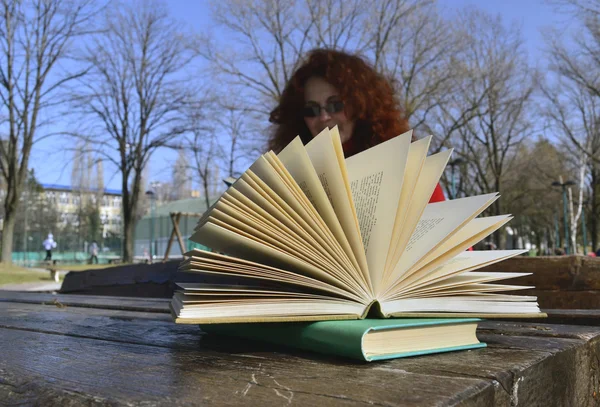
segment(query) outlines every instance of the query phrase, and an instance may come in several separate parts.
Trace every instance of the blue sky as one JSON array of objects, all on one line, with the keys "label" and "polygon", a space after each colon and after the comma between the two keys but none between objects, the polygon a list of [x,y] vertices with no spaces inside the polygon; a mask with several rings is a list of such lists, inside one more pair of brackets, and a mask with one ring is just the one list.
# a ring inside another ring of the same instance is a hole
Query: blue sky
[{"label": "blue sky", "polygon": [[500,15],[505,23],[517,23],[521,28],[530,59],[534,65],[543,60],[543,55],[544,39],[542,31],[543,27],[567,27],[568,17],[563,14],[559,14],[554,6],[549,5],[547,0],[448,0],[439,0],[438,2],[441,6],[454,12],[468,6],[475,6],[491,14]]},{"label": "blue sky", "polygon": [[[543,27],[558,26],[567,28],[567,16],[558,13],[553,7],[542,0],[439,0],[440,7],[448,13],[453,13],[465,7],[476,6],[489,13],[501,15],[505,23],[511,23],[516,22],[521,28],[531,63],[541,68],[540,64],[544,62],[543,53],[543,35],[542,31]],[[63,148],[67,142],[59,140],[50,140],[39,143],[33,152],[30,166],[35,168],[38,179],[43,183],[49,183],[70,184],[71,169],[68,163],[71,157],[70,153],[65,153]],[[182,22],[192,30],[197,32],[214,29],[207,0],[169,0],[167,3],[174,18]],[[174,153],[159,151],[152,158],[149,170],[149,180],[169,180],[171,176],[171,167],[176,157]],[[105,164],[105,187],[120,189],[121,180],[119,176]]]}]

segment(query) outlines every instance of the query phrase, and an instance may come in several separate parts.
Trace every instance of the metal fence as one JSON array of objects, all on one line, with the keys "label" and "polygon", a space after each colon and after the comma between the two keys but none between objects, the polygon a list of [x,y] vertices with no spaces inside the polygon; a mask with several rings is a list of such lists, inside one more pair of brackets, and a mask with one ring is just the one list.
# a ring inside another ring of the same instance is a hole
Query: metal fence
[{"label": "metal fence", "polygon": [[[151,236],[153,241],[153,247],[152,254],[157,258],[163,258],[166,250],[169,238],[173,229],[173,225],[170,216],[155,216],[154,218],[148,217],[142,219],[136,224],[134,243],[134,256],[140,258],[149,257],[150,252]],[[182,216],[179,222],[179,229],[182,235],[184,242],[186,251],[195,248],[206,248],[189,240],[189,238],[193,233],[194,229],[198,222],[198,218]],[[182,255],[179,244],[175,236],[170,251],[170,258],[180,258]]]},{"label": "metal fence", "polygon": [[[14,264],[24,267],[40,267],[45,265],[46,251],[17,252],[13,252],[12,259]],[[91,263],[91,258],[90,254],[84,251],[58,251],[52,250],[52,260],[56,261],[60,264],[82,264]],[[120,252],[104,252],[98,254],[98,264],[107,264],[117,259],[121,258]]]}]

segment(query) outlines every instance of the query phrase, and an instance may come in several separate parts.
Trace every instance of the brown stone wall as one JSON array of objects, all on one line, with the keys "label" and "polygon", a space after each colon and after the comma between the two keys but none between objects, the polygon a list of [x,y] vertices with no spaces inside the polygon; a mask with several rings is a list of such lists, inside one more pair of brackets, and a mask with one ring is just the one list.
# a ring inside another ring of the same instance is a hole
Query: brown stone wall
[{"label": "brown stone wall", "polygon": [[529,272],[533,275],[502,281],[502,283],[520,285],[533,285],[535,289],[516,291],[511,293],[538,296],[539,306],[544,309],[600,309],[600,258],[573,255],[568,256],[528,257],[521,256],[509,259],[484,268],[479,271],[510,272]]}]

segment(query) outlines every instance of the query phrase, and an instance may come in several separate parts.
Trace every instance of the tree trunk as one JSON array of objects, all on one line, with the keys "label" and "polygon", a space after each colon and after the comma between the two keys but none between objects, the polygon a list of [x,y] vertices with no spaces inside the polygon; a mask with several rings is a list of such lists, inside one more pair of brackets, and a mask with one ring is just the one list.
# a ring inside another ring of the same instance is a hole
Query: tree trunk
[{"label": "tree trunk", "polygon": [[208,179],[209,174],[208,169],[205,173],[206,175],[203,180],[203,184],[204,194],[206,207],[207,211],[210,206],[209,188]]},{"label": "tree trunk", "polygon": [[133,262],[133,257],[134,251],[133,253],[134,233],[134,222],[130,221],[124,222],[123,239],[123,261],[129,263]]},{"label": "tree trunk", "polygon": [[128,174],[124,172],[122,183],[122,213],[123,219],[122,260],[126,263],[131,263],[133,260],[133,228],[132,226],[133,222],[130,201],[132,197],[128,189]]},{"label": "tree trunk", "polygon": [[129,263],[133,261],[134,251],[134,235],[137,218],[141,178],[142,169],[138,168],[135,172],[130,190],[128,185],[129,173],[125,173],[123,176],[122,187],[122,200],[123,222],[123,236],[122,255],[123,261]]},{"label": "tree trunk", "polygon": [[500,230],[496,232],[497,239],[496,243],[499,250],[505,250],[506,248],[506,232],[507,234],[506,229],[505,227],[500,229]]},{"label": "tree trunk", "polygon": [[4,219],[3,229],[2,234],[2,262],[8,264],[12,263],[13,237],[16,219],[16,211],[12,211],[10,212],[6,212]]},{"label": "tree trunk", "polygon": [[[25,179],[23,175],[13,170],[13,173],[17,173],[13,179],[15,184],[9,181],[4,204],[4,221],[2,237],[2,257],[1,261],[8,264],[12,263],[13,242],[14,238],[14,231],[17,218],[17,214],[20,209],[21,205],[19,198],[22,192],[22,188]],[[25,162],[24,168],[26,168],[27,163]],[[25,207],[26,211],[29,208]]]}]

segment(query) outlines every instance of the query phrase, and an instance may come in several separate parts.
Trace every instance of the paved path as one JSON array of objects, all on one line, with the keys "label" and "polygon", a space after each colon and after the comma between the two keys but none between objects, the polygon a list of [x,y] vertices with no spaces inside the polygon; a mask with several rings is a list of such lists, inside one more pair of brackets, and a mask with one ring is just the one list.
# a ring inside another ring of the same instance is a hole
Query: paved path
[{"label": "paved path", "polygon": [[52,281],[45,282],[42,281],[38,282],[33,282],[16,284],[12,284],[0,285],[0,290],[11,291],[56,291],[60,290],[62,283],[60,282],[57,283]]}]

